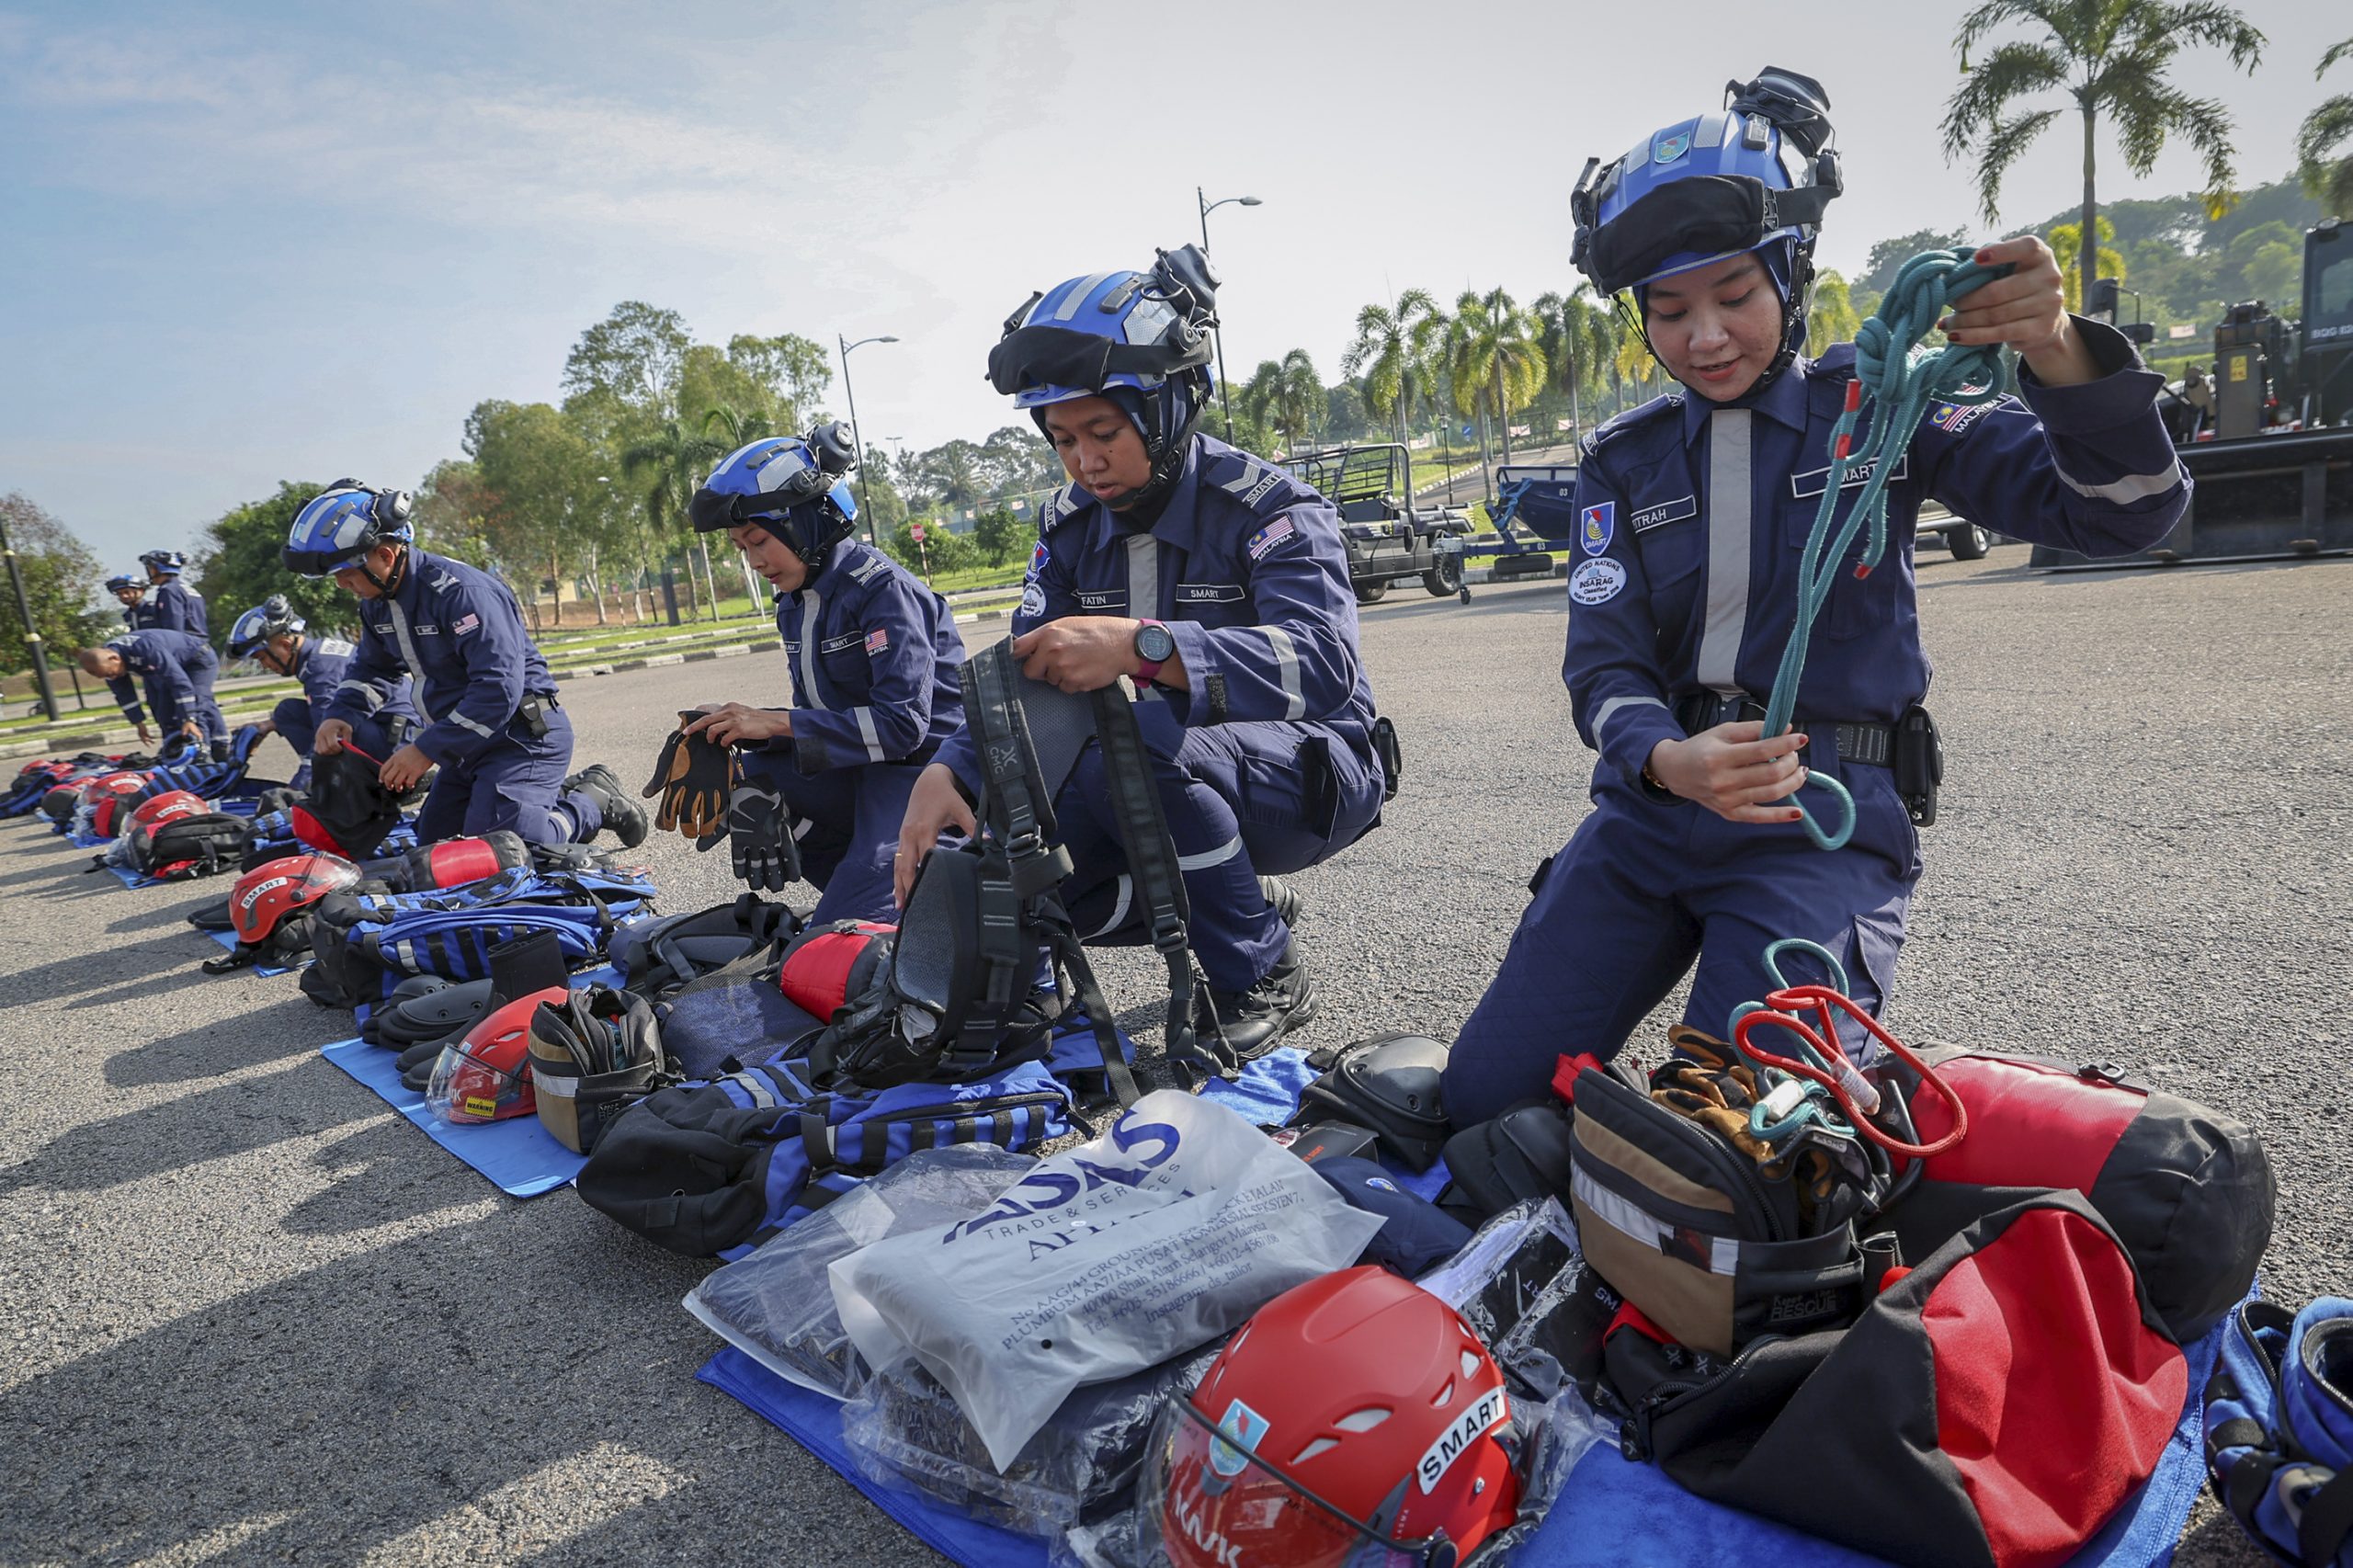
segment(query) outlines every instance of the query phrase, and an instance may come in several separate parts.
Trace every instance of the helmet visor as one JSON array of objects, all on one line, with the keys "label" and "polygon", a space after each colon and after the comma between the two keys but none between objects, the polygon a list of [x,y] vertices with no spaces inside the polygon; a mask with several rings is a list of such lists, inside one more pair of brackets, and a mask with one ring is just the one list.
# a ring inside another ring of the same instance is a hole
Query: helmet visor
[{"label": "helmet visor", "polygon": [[478,1124],[532,1112],[536,1107],[523,1029],[517,1028],[512,1041],[503,1040],[474,1047],[456,1043],[444,1048],[438,1058],[425,1096],[428,1108],[444,1121],[459,1125]]},{"label": "helmet visor", "polygon": [[1248,1448],[1266,1429],[1239,1401],[1222,1421],[1214,1422],[1179,1394],[1165,1405],[1147,1448],[1137,1495],[1139,1535],[1176,1568],[1212,1568],[1224,1563],[1281,1563],[1287,1568],[1452,1568],[1455,1550],[1442,1534],[1415,1540],[1393,1540],[1297,1484]]}]

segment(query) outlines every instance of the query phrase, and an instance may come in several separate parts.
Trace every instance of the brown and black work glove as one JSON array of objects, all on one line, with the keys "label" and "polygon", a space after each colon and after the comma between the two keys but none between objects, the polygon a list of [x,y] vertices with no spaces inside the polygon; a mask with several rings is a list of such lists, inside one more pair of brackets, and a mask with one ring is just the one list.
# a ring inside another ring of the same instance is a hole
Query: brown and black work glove
[{"label": "brown and black work glove", "polygon": [[[679,730],[668,735],[651,778],[641,793],[645,798],[661,797],[654,825],[663,832],[676,831],[699,841],[713,842],[726,833],[733,770],[731,751],[699,734],[689,736]],[[682,715],[690,721],[700,714]]]}]

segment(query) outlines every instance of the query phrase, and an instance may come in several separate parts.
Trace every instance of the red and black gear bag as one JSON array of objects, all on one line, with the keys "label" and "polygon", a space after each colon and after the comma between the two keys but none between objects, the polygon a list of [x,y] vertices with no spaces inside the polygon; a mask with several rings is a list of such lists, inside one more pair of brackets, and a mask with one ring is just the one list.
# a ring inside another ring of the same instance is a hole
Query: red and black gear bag
[{"label": "red and black gear bag", "polygon": [[226,813],[211,812],[175,818],[151,828],[144,824],[133,827],[129,835],[130,856],[135,867],[151,877],[169,881],[238,870],[250,836],[251,825],[245,819]]},{"label": "red and black gear bag", "polygon": [[845,920],[804,930],[784,949],[779,984],[786,998],[818,1020],[829,1020],[851,1001],[864,994],[887,970],[892,957],[897,927],[878,923]]},{"label": "red and black gear bag", "polygon": [[1653,1459],[1685,1489],[1888,1560],[1924,1568],[2048,1568],[2070,1558],[2151,1475],[2184,1415],[2189,1368],[2178,1343],[2146,1300],[2132,1263],[2111,1227],[2080,1196],[2042,1191],[1975,1218],[1914,1269],[1894,1272],[1850,1328],[1757,1340],[1727,1364],[1657,1339],[1629,1312],[1610,1327],[1602,1354],[1608,1392],[1622,1403],[1621,1449],[1631,1459]]},{"label": "red and black gear bag", "polygon": [[[2245,1296],[2271,1233],[2276,1199],[2275,1176],[2262,1143],[2248,1126],[2200,1105],[2133,1082],[2113,1065],[1979,1051],[1936,1051],[1928,1058],[1968,1108],[1968,1133],[1956,1146],[1922,1163],[1923,1185],[1955,1184],[1988,1188],[2050,1188],[2079,1192],[2111,1226],[2139,1269],[2153,1306],[2180,1341],[2196,1341]],[[1919,1200],[1898,1203],[1889,1216],[1909,1256],[1923,1256],[1942,1241],[1956,1195],[1923,1192]],[[1909,1100],[1921,1143],[1933,1142],[1950,1129],[1950,1111],[1938,1096],[1915,1093]]]}]

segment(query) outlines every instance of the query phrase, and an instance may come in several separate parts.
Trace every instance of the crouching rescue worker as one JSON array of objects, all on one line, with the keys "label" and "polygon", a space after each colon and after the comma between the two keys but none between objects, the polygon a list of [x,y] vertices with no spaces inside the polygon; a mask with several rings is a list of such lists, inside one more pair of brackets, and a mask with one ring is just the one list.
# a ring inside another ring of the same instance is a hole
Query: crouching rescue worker
[{"label": "crouching rescue worker", "polygon": [[787,835],[795,842],[803,878],[823,891],[811,921],[892,918],[892,858],[916,776],[961,719],[958,671],[966,653],[947,603],[897,562],[850,537],[857,506],[846,475],[857,462],[847,426],[835,422],[805,437],[763,437],[727,456],[692,498],[690,516],[699,531],[723,531],[776,593],[776,615],[791,681],[791,706],[711,705],[684,731],[736,749],[738,778],[729,812],[737,874],[767,887],[758,857]]},{"label": "crouching rescue worker", "polygon": [[227,725],[212,692],[219,664],[212,648],[200,637],[178,631],[147,630],[121,633],[99,647],[82,650],[77,658],[83,670],[106,682],[126,718],[135,726],[142,744],[155,739],[131,676],[139,676],[156,724],[165,735],[179,734],[208,744],[213,761],[227,758]]},{"label": "crouching rescue worker", "polygon": [[[415,824],[422,843],[509,829],[532,843],[587,842],[608,825],[626,847],[643,841],[647,815],[602,764],[566,778],[574,735],[544,660],[529,638],[512,591],[485,572],[414,547],[408,493],[368,488],[343,479],[306,504],[292,524],[282,556],[289,570],[312,579],[330,575],[358,600],[362,637],[314,732],[314,756],[331,756],[349,742],[380,763],[380,780],[395,794],[405,793],[438,765],[440,770]],[[382,727],[406,673],[415,678],[411,698],[422,728],[384,753],[369,749],[354,726]]]},{"label": "crouching rescue worker", "polygon": [[[1259,879],[1322,862],[1379,823],[1387,773],[1376,750],[1373,700],[1358,654],[1357,616],[1335,508],[1305,485],[1254,457],[1195,432],[1209,385],[1214,276],[1190,245],[1145,270],[1097,273],[1060,284],[1017,311],[989,360],[992,383],[1038,421],[1073,482],[1047,504],[1013,629],[1025,674],[1073,692],[1100,689],[1131,676],[1142,692],[1138,711],[1190,903],[1190,935],[1228,1042],[1253,1056],[1312,1017],[1315,996],[1286,918],[1294,896]],[[1074,869],[1063,892],[1078,931],[1092,940],[1126,936],[1131,892],[1099,747],[1090,744],[1054,807]],[[959,731],[917,784],[899,845],[897,892],[904,902],[920,860],[947,826],[973,831],[972,805],[983,778],[968,732]]]},{"label": "crouching rescue worker", "polygon": [[136,607],[135,629],[184,631],[209,641],[209,625],[206,603],[180,581],[187,559],[181,551],[152,549],[139,557],[153,592],[151,599]]},{"label": "crouching rescue worker", "polygon": [[[2031,235],[1983,246],[1974,260],[2013,269],[1957,300],[1942,325],[1953,344],[2014,348],[2020,394],[1980,405],[1931,405],[1888,483],[1888,558],[1864,578],[1842,564],[1815,624],[1789,733],[1765,738],[1760,720],[1797,617],[1800,567],[1831,466],[1832,432],[1855,376],[1851,345],[1802,357],[1818,220],[1842,184],[1819,85],[1770,70],[1717,111],[1665,126],[1609,165],[1590,165],[1574,198],[1576,262],[1605,296],[1627,290],[1652,352],[1683,387],[1606,424],[1585,441],[1578,482],[1580,557],[1572,573],[1564,672],[1579,738],[1599,755],[1589,789],[1595,809],[1543,869],[1496,976],[1454,1044],[1442,1091],[1449,1117],[1467,1125],[1543,1092],[1563,1054],[1609,1056],[1697,962],[1686,1020],[1720,1038],[1734,1007],[1770,989],[1763,952],[1779,937],[1811,939],[1840,959],[1855,1000],[1875,1011],[1889,994],[1939,770],[1909,545],[1924,499],[2017,537],[2100,556],[2154,544],[2182,514],[2189,488],[2154,403],[2163,384],[2116,330],[2066,312],[2052,253]],[[1813,770],[1850,790],[1858,819],[1844,848],[1815,848],[1790,800]]]},{"label": "crouching rescue worker", "polygon": [[[283,698],[256,727],[261,733],[278,733],[297,756],[301,766],[291,782],[296,789],[307,787],[316,731],[347,676],[357,648],[346,640],[310,636],[305,619],[294,611],[283,596],[275,595],[240,616],[230,632],[227,652],[232,658],[250,658],[270,673],[299,681],[302,694]],[[415,719],[407,676],[395,682],[390,698],[369,716],[372,736],[363,736],[354,730],[354,744],[370,755],[385,758],[404,742]]]}]

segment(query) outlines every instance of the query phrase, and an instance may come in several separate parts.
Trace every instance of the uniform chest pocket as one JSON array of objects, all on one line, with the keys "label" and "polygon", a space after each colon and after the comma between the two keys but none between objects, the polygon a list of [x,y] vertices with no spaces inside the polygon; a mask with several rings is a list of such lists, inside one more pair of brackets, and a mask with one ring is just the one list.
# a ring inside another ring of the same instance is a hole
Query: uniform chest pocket
[{"label": "uniform chest pocket", "polygon": [[[1832,573],[1830,592],[1818,623],[1832,640],[1847,641],[1878,631],[1889,623],[1902,567],[1893,558],[1896,550],[1903,547],[1893,536],[1893,521],[1891,517],[1891,542],[1880,563],[1868,578],[1857,579],[1854,569],[1864,543],[1860,531]],[[1790,561],[1788,581],[1794,594],[1801,562],[1819,506],[1819,496],[1784,505],[1780,526]]]},{"label": "uniform chest pocket", "polygon": [[861,637],[853,637],[841,643],[830,642],[820,646],[818,661],[829,688],[851,705],[862,704],[870,693],[871,682],[871,665]]},{"label": "uniform chest pocket", "polygon": [[1680,636],[1691,620],[1701,575],[1699,569],[1707,554],[1707,532],[1700,518],[1689,517],[1644,528],[1634,536],[1633,546],[1642,561],[1654,622],[1670,641]]}]

